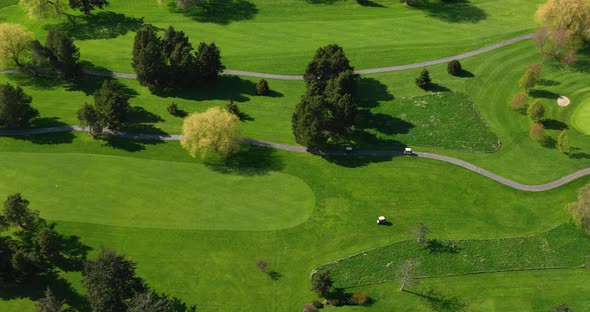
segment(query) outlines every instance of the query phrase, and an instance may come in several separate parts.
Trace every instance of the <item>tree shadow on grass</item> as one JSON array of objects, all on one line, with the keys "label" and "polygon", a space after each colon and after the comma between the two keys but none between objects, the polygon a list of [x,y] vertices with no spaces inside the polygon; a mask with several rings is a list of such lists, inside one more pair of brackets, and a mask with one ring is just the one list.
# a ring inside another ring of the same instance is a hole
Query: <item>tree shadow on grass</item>
[{"label": "tree shadow on grass", "polygon": [[476,76],[471,72],[464,69],[463,69],[455,76],[463,78],[471,78]]},{"label": "tree shadow on grass", "polygon": [[68,19],[61,24],[53,25],[48,25],[44,28],[48,29],[55,29],[64,32],[73,39],[80,40],[103,39],[110,39],[118,37],[137,30],[144,24],[144,18],[139,18],[129,17],[123,14],[107,11],[109,12],[100,12],[86,16],[78,16],[68,15]]},{"label": "tree shadow on grass", "polygon": [[40,275],[39,275],[26,282],[20,283],[5,283],[0,286],[0,299],[5,300],[24,298],[34,301],[38,301],[39,299],[44,297],[44,294],[47,288],[51,289],[57,298],[65,300],[68,305],[79,311],[89,311],[90,309],[89,305],[85,297],[79,294],[72,286],[70,282],[59,276],[56,272],[51,271]]},{"label": "tree shadow on grass", "polygon": [[426,247],[430,252],[431,253],[457,253],[460,251],[458,247],[453,242],[443,241],[435,239],[433,239],[428,241]]},{"label": "tree shadow on grass", "polygon": [[168,6],[171,12],[180,13],[198,22],[211,23],[226,25],[236,21],[249,20],[253,19],[258,12],[258,10],[255,4],[249,1],[243,0],[204,0],[199,3],[192,3],[183,8],[182,7],[178,7],[175,1],[171,1]]},{"label": "tree shadow on grass", "polygon": [[560,82],[554,80],[546,79],[539,79],[538,81],[537,79],[537,84],[543,86],[553,86],[560,85]]},{"label": "tree shadow on grass", "polygon": [[241,79],[240,77],[231,75],[222,75],[216,80],[191,90],[180,90],[156,92],[155,95],[164,98],[173,97],[196,101],[215,100],[232,100],[236,102],[245,102],[250,101],[250,98],[244,95],[253,96],[257,95],[255,83],[248,80]]},{"label": "tree shadow on grass", "polygon": [[357,99],[358,97],[359,106],[365,108],[371,108],[379,106],[379,101],[389,101],[395,99],[395,98],[389,91],[387,86],[382,83],[378,80],[373,78],[363,78],[365,77],[359,79],[358,84],[358,92]]},{"label": "tree shadow on grass", "polygon": [[[414,126],[413,124],[401,119],[382,113],[374,113],[367,109],[359,110],[355,124],[356,129],[364,131],[369,130],[373,130],[380,133],[388,135],[403,134],[407,134]],[[365,142],[369,138],[364,135],[360,135],[357,131],[356,139],[362,139],[358,142]],[[378,139],[373,138],[368,142],[377,143]]]},{"label": "tree shadow on grass", "polygon": [[425,91],[436,92],[446,92],[451,91],[450,89],[446,87],[436,83],[429,83],[424,89]]},{"label": "tree shadow on grass", "polygon": [[362,6],[367,7],[373,7],[383,8],[387,7],[383,5],[370,0],[357,0],[357,3]]},{"label": "tree shadow on grass", "polygon": [[463,302],[457,297],[447,296],[433,289],[431,289],[425,293],[420,293],[407,290],[403,291],[417,296],[425,300],[432,310],[436,312],[457,312],[466,311],[467,305]]},{"label": "tree shadow on grass", "polygon": [[429,16],[451,23],[477,23],[487,18],[487,13],[482,9],[474,5],[468,0],[457,0],[447,3],[439,1],[429,1],[427,0],[412,6],[423,11]]},{"label": "tree shadow on grass", "polygon": [[225,160],[210,161],[205,163],[209,168],[217,172],[228,174],[236,174],[246,176],[264,175],[271,171],[281,171],[284,167],[283,159],[276,155],[276,151],[274,148],[258,146],[254,145],[242,144],[238,153],[231,156]]},{"label": "tree shadow on grass", "polygon": [[104,142],[104,146],[110,147],[114,149],[122,150],[133,153],[145,150],[147,145],[152,145],[163,144],[166,142],[162,140],[136,140],[124,138],[113,136],[106,136],[102,139]]},{"label": "tree shadow on grass", "polygon": [[557,99],[560,95],[553,92],[546,90],[534,89],[529,92],[530,97],[535,98],[543,98],[553,100],[557,100]]},{"label": "tree shadow on grass", "polygon": [[569,126],[565,123],[561,121],[553,119],[545,119],[547,120],[543,120],[542,123],[546,129],[555,130],[565,130],[569,128]]},{"label": "tree shadow on grass", "polygon": [[283,275],[280,273],[276,271],[272,270],[272,271],[267,272],[268,277],[275,281],[280,279]]}]

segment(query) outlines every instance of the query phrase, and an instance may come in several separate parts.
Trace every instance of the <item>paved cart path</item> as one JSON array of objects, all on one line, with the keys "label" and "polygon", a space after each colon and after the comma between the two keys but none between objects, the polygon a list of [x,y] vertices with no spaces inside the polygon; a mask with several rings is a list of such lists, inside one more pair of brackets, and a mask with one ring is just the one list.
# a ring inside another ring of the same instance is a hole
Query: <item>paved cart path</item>
[{"label": "paved cart path", "polygon": [[[500,42],[493,45],[457,55],[434,60],[410,64],[404,65],[358,70],[354,71],[359,74],[365,74],[389,72],[418,68],[444,63],[454,60],[462,59],[481,54],[503,47],[522,41],[532,39],[534,34],[528,34]],[[236,70],[225,70],[222,74],[229,75],[234,75],[282,80],[303,80],[303,75],[284,75],[268,73],[264,73]],[[133,79],[137,78],[135,74],[85,69],[84,73],[91,75]],[[10,74],[19,73],[19,70],[6,70],[0,72],[4,74]]]},{"label": "paved cart path", "polygon": [[[252,139],[241,139],[241,143],[278,149],[294,152],[317,154],[318,155],[328,155],[352,157],[357,156],[381,156],[392,157],[399,156],[425,158],[441,161],[459,166],[491,179],[497,182],[519,190],[536,192],[549,190],[561,186],[579,178],[590,175],[590,168],[583,169],[554,181],[540,185],[528,185],[519,183],[500,176],[468,162],[452,157],[430,153],[419,152],[415,152],[411,155],[404,155],[403,151],[393,150],[381,150],[377,151],[367,150],[354,151],[351,155],[347,155],[342,151],[322,151],[310,150],[304,147],[258,140]],[[0,130],[0,136],[18,136],[77,131],[87,131],[86,128],[79,126],[64,126],[60,127],[15,130]],[[162,140],[177,141],[181,139],[181,135],[155,134],[147,134],[117,131],[107,131],[108,134],[119,137],[137,140]]]}]

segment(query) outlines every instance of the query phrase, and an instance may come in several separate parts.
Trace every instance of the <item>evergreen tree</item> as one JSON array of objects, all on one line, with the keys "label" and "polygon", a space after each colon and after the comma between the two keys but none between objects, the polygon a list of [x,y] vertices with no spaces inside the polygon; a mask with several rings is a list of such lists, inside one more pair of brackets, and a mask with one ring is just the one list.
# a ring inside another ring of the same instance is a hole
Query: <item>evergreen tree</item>
[{"label": "evergreen tree", "polygon": [[455,76],[459,75],[462,71],[462,67],[460,62],[458,60],[454,60],[449,62],[447,67],[448,73],[454,76]]},{"label": "evergreen tree", "polygon": [[420,74],[419,77],[416,78],[416,85],[422,89],[426,89],[430,86],[431,82],[431,77],[430,79],[429,71],[425,69],[423,69]]},{"label": "evergreen tree", "polygon": [[155,28],[151,25],[143,25],[136,33],[132,54],[132,66],[137,76],[137,79],[140,84],[147,87],[152,91],[160,89],[166,80],[166,69],[164,56],[162,52],[162,44],[161,40],[157,34]]},{"label": "evergreen tree", "polygon": [[321,145],[327,142],[328,136],[325,130],[326,125],[329,121],[328,111],[326,110],[326,106],[321,96],[304,96],[301,101],[296,107],[295,112],[292,117],[292,127],[296,142],[304,146],[312,147]]},{"label": "evergreen tree", "polygon": [[256,85],[257,94],[260,95],[268,95],[268,94],[270,90],[268,84],[268,83],[265,79],[261,79]]},{"label": "evergreen tree", "polygon": [[19,86],[15,87],[10,84],[0,84],[0,127],[15,128],[20,128],[28,126],[31,120],[39,115],[39,111],[31,106],[32,98],[24,93],[23,89]]},{"label": "evergreen tree", "polygon": [[83,284],[87,288],[89,301],[93,312],[121,312],[126,311],[127,307],[126,302],[135,297],[136,294],[143,291],[144,287],[142,281],[135,274],[136,264],[125,257],[111,250],[102,248],[96,259],[87,261],[83,273]]},{"label": "evergreen tree", "polygon": [[47,35],[45,47],[48,53],[50,63],[54,69],[58,71],[63,78],[68,79],[74,79],[81,74],[81,68],[78,63],[80,57],[79,50],[74,44],[71,38],[67,37],[64,33],[54,30],[50,30]]},{"label": "evergreen tree", "polygon": [[[308,65],[304,77],[308,89],[314,84],[313,89],[320,91],[325,88],[325,83],[331,79],[336,78],[341,73],[345,71],[351,71],[353,70],[348,59],[345,55],[342,47],[332,44],[318,49],[312,61]],[[312,92],[312,94],[317,94],[316,92]]]},{"label": "evergreen tree", "polygon": [[223,71],[225,68],[221,62],[221,58],[220,51],[214,43],[207,44],[202,41],[198,46],[196,58],[196,63],[199,74],[202,80],[207,81],[216,79]]},{"label": "evergreen tree", "polygon": [[32,230],[39,217],[39,212],[28,207],[30,202],[26,199],[22,197],[21,193],[14,193],[16,194],[9,195],[4,203],[4,207],[2,215],[8,223],[10,225],[14,225],[18,226],[23,229]]},{"label": "evergreen tree", "polygon": [[99,118],[102,119],[102,125],[111,129],[119,129],[124,125],[127,120],[127,115],[130,109],[129,100],[129,96],[125,94],[124,88],[121,84],[114,80],[105,80],[99,90],[94,95],[95,105]]}]

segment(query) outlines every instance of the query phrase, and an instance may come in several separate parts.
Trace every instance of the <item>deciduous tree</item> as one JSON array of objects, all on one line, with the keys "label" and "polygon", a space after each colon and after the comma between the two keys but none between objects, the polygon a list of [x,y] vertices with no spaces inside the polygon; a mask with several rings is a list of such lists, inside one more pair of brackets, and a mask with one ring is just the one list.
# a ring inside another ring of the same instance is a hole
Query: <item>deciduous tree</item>
[{"label": "deciduous tree", "polygon": [[537,22],[541,25],[547,25],[551,30],[558,29],[563,29],[575,36],[579,36],[590,40],[590,1],[586,0],[548,0],[546,3],[539,7],[536,13]]},{"label": "deciduous tree", "polygon": [[151,291],[136,294],[129,304],[129,307],[126,312],[171,312],[175,311],[173,302],[166,296],[161,296],[154,292],[150,290]]},{"label": "deciduous tree", "polygon": [[447,68],[448,73],[454,76],[455,76],[459,75],[462,71],[462,67],[460,62],[457,60],[453,60],[448,63]]},{"label": "deciduous tree", "polygon": [[540,123],[534,123],[530,125],[529,133],[530,137],[535,141],[541,143],[542,143],[546,140],[545,127]]},{"label": "deciduous tree", "polygon": [[578,201],[568,206],[571,213],[574,221],[579,227],[583,229],[590,234],[590,184],[585,185],[585,186],[578,190]]},{"label": "deciduous tree", "polygon": [[569,135],[567,130],[562,130],[559,135],[557,139],[556,145],[559,151],[563,153],[567,153],[569,150]]},{"label": "deciduous tree", "polygon": [[526,93],[523,92],[519,92],[512,97],[509,104],[511,109],[518,110],[524,112],[526,109],[528,102],[529,99]]},{"label": "deciduous tree", "polygon": [[416,278],[415,272],[416,268],[420,265],[419,259],[408,259],[403,262],[398,269],[395,274],[395,281],[401,284],[400,291],[404,291],[405,287],[410,287],[417,284],[419,282]]},{"label": "deciduous tree", "polygon": [[45,296],[39,300],[39,301],[36,306],[36,311],[39,312],[60,312],[65,302],[65,301],[57,299],[51,290],[51,289],[47,288],[45,292]]},{"label": "deciduous tree", "polygon": [[231,113],[217,107],[213,107],[202,113],[195,113],[185,118],[183,126],[183,135],[181,139],[181,145],[189,152],[192,157],[199,155],[203,158],[213,154],[225,158],[235,153],[240,149],[237,141],[238,135],[238,117]]},{"label": "deciduous tree", "polygon": [[419,244],[423,246],[427,245],[428,242],[427,235],[431,233],[431,230],[423,223],[418,223],[414,229],[412,231],[415,235],[416,236],[416,240]]},{"label": "deciduous tree", "polygon": [[539,100],[535,100],[528,108],[528,115],[530,119],[534,122],[539,122],[543,119],[545,114],[545,110],[543,106]]},{"label": "deciduous tree", "polygon": [[20,62],[20,58],[23,53],[31,48],[31,43],[33,40],[33,34],[25,29],[23,26],[16,24],[10,24],[4,23],[0,25],[0,57],[11,60],[18,66],[22,66]]}]

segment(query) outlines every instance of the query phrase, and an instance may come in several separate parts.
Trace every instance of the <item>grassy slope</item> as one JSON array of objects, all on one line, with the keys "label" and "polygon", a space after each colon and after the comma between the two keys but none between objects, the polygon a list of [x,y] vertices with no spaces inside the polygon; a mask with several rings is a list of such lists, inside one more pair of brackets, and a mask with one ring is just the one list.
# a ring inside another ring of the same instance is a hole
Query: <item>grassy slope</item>
[{"label": "grassy slope", "polygon": [[[396,272],[402,263],[408,259],[417,259],[421,265],[416,269],[415,274],[421,277],[434,277],[500,271],[552,268],[575,268],[585,265],[590,245],[590,237],[572,224],[565,224],[546,232],[531,236],[496,239],[478,240],[437,240],[433,233],[429,247],[422,247],[413,240],[398,243],[368,251],[322,266],[319,270],[330,270],[337,286],[346,288],[394,281]],[[455,246],[456,251],[450,250],[451,246]]]},{"label": "grassy slope", "polygon": [[[64,24],[60,21],[50,21],[46,24],[65,28],[77,39],[83,59],[98,66],[117,71],[129,72],[133,32],[143,21],[164,28],[172,24],[178,29],[185,31],[195,44],[201,41],[214,41],[221,47],[224,63],[228,68],[233,69],[292,74],[301,73],[314,51],[321,45],[337,43],[344,47],[354,66],[359,69],[410,63],[457,54],[491,44],[532,31],[535,25],[532,16],[540,0],[528,1],[510,0],[494,1],[476,0],[453,6],[432,5],[424,9],[408,8],[396,1],[380,0],[372,1],[380,6],[360,6],[354,0],[332,1],[328,4],[315,4],[298,0],[284,0],[279,3],[272,0],[239,1],[235,0],[214,1],[214,13],[198,14],[192,17],[172,12],[168,4],[173,1],[165,0],[161,6],[155,0],[138,0],[134,1],[114,0],[108,10],[116,14],[96,14],[94,24],[88,26],[82,18],[74,25]],[[30,21],[17,5],[0,9],[0,15],[5,21],[25,24],[36,33],[39,40],[44,38],[44,22]]]},{"label": "grassy slope", "polygon": [[575,127],[582,132],[590,135],[590,100],[585,100],[583,104],[579,106],[575,113],[572,117],[572,122]]},{"label": "grassy slope", "polygon": [[[402,312],[425,311],[498,311],[514,312],[531,311],[547,311],[560,304],[567,303],[575,311],[587,311],[590,307],[590,300],[585,296],[579,295],[590,291],[590,269],[568,269],[566,270],[551,270],[482,274],[428,279],[422,280],[421,284],[410,290],[420,295],[404,292],[399,292],[399,285],[392,283],[361,287],[376,301],[369,307],[349,307],[329,308],[325,310],[331,312],[342,311],[346,312],[357,311],[398,311]],[[437,295],[430,298],[422,296],[428,294],[429,290],[434,290]]]},{"label": "grassy slope", "polygon": [[[378,159],[357,159],[332,163],[314,156],[269,150],[267,154],[256,150],[247,150],[242,156],[242,167],[248,167],[247,160],[256,160],[257,171],[279,171],[299,178],[309,186],[316,197],[315,211],[308,221],[296,227],[279,231],[212,231],[151,229],[58,221],[60,231],[81,236],[84,242],[94,247],[105,245],[124,252],[139,263],[139,274],[158,290],[177,295],[189,302],[199,304],[203,311],[251,311],[258,308],[267,311],[290,311],[313,298],[308,290],[308,274],[314,267],[354,253],[408,239],[408,231],[416,222],[425,221],[441,239],[500,237],[534,234],[568,220],[563,204],[575,200],[575,189],[588,182],[587,178],[553,191],[538,193],[518,192],[459,168],[433,161],[410,158],[399,158],[382,162]],[[93,141],[83,134],[78,134],[65,144],[45,144],[7,138],[0,139],[0,148],[4,151],[44,152],[38,156],[40,162],[49,153],[66,161],[70,158],[66,153],[78,152],[131,157],[142,163],[141,158],[186,162],[192,162],[175,142],[136,147],[132,153],[123,149],[125,142],[108,145]],[[257,270],[255,264],[260,258],[269,261],[269,268],[283,275],[276,282]],[[389,216],[396,224],[391,227],[374,226],[374,217],[382,214]],[[3,303],[4,309],[16,311],[26,304],[19,300]],[[39,168],[38,181],[30,180],[31,185],[45,183],[48,168]],[[63,198],[62,204],[74,217],[79,213],[70,206],[69,198]],[[68,274],[74,288],[79,289],[78,274]],[[47,211],[42,202],[35,201],[36,208]],[[524,293],[522,300],[529,302],[535,298]],[[97,162],[91,164],[99,171],[103,163]],[[13,298],[8,295],[0,296],[5,299]],[[578,292],[573,285],[571,291]]]}]

